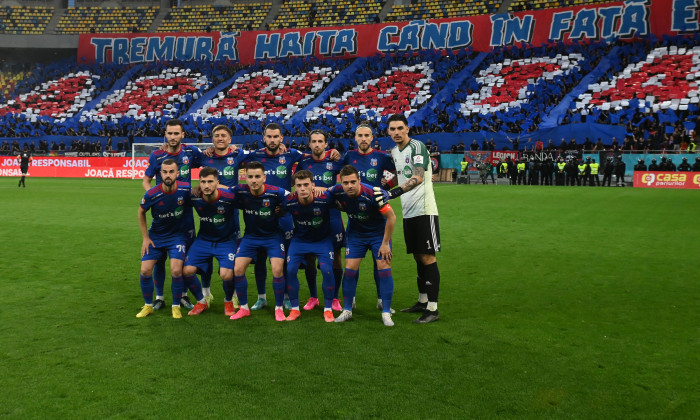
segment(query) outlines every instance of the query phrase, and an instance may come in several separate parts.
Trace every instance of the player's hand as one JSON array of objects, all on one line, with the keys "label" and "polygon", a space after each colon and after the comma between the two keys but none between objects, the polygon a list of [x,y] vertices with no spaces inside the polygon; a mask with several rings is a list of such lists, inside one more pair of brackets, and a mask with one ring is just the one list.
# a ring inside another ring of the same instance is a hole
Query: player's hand
[{"label": "player's hand", "polygon": [[381,180],[381,184],[384,188],[385,187],[388,185],[388,181],[384,178],[382,178]]},{"label": "player's hand", "polygon": [[320,196],[327,191],[327,188],[319,187],[315,186],[317,187],[314,187],[314,191],[313,193],[314,197],[318,197]]},{"label": "player's hand", "polygon": [[286,145],[282,142],[281,142],[279,146],[279,149],[281,154],[286,153],[287,149]]},{"label": "player's hand", "polygon": [[163,143],[160,148],[160,150],[167,151],[168,149],[168,144],[167,142],[163,142]]},{"label": "player's hand", "polygon": [[340,160],[341,156],[341,154],[335,149],[331,149],[329,152],[329,156],[332,161],[336,161]]},{"label": "player's hand", "polygon": [[191,187],[191,195],[196,197],[200,197],[202,196],[201,187],[198,185]]},{"label": "player's hand", "polygon": [[149,247],[151,247],[155,248],[155,244],[153,242],[150,238],[151,237],[147,237],[143,239],[141,251],[141,255],[143,258],[143,256],[148,254]]},{"label": "player's hand", "polygon": [[231,144],[229,147],[229,153],[232,153],[239,149],[235,144]]},{"label": "player's hand", "polygon": [[389,201],[390,197],[388,192],[379,187],[373,187],[375,199],[380,206],[382,206]]},{"label": "player's hand", "polygon": [[378,254],[379,258],[388,263],[392,262],[391,261],[393,256],[391,248],[389,244],[382,244],[379,249]]},{"label": "player's hand", "polygon": [[201,153],[207,157],[211,157],[214,155],[215,149],[213,146],[211,146],[207,148]]}]

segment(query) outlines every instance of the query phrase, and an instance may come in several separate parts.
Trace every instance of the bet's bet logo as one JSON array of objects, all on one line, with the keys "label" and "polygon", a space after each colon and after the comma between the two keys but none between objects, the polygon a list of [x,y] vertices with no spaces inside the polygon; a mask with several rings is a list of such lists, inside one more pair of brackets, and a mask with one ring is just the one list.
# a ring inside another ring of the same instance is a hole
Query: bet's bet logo
[{"label": "bet's bet logo", "polygon": [[283,179],[287,177],[287,167],[283,166],[278,166],[276,169],[276,176],[281,179]]}]

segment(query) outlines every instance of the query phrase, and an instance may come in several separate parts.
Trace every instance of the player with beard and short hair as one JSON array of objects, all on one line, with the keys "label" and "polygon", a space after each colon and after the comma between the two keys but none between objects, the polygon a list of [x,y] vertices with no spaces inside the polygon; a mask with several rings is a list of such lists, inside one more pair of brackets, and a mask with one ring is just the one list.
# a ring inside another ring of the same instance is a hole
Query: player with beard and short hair
[{"label": "player with beard and short hair", "polygon": [[222,279],[225,296],[224,313],[229,316],[234,315],[233,295],[235,291],[234,287],[233,272],[238,234],[238,214],[235,210],[235,195],[227,190],[219,190],[218,173],[217,168],[205,167],[200,171],[199,184],[200,196],[192,196],[191,201],[200,218],[199,229],[195,240],[188,250],[183,274],[186,285],[193,285],[190,289],[198,301],[188,315],[197,315],[209,308],[209,304],[205,298],[195,274],[209,269],[213,258],[216,258],[219,264],[219,273]]},{"label": "player with beard and short hair", "polygon": [[[343,165],[330,159],[330,151],[325,151],[328,145],[327,134],[321,130],[313,130],[309,135],[309,146],[312,154],[302,158],[297,166],[297,172],[301,170],[309,171],[312,175],[312,182],[316,187],[329,188],[337,184],[337,176]],[[329,212],[333,245],[333,273],[335,280],[335,287],[332,305],[332,309],[338,311],[342,310],[338,297],[343,272],[340,249],[344,247],[345,235],[345,229],[339,209],[332,208]],[[309,302],[304,306],[304,310],[310,310],[319,304],[316,283],[316,257],[310,253],[305,263],[305,272],[310,294]]]},{"label": "player with beard and short hair", "polygon": [[[190,205],[190,185],[176,180],[179,172],[177,162],[172,159],[166,159],[161,163],[159,172],[162,182],[147,191],[142,199],[138,214],[139,225],[142,233],[143,241],[141,249],[142,260],[141,265],[140,282],[145,304],[135,317],[142,318],[153,313],[153,283],[152,274],[156,261],[166,257],[170,257],[170,269],[172,277],[172,318],[181,318],[180,305],[180,297],[183,291],[183,283],[182,270],[186,249],[186,236],[188,227],[184,210]],[[153,219],[150,229],[147,229],[146,213],[150,209]]]},{"label": "player with beard and short hair", "polygon": [[[184,123],[178,119],[172,119],[167,121],[165,128],[165,144],[164,148],[151,152],[149,159],[149,165],[146,170],[142,183],[144,190],[148,191],[151,187],[151,182],[155,176],[157,186],[162,182],[160,170],[163,162],[168,159],[174,160],[178,166],[177,180],[191,185],[191,169],[200,167],[203,156],[202,152],[196,147],[182,144],[185,134]],[[153,274],[156,290],[156,299],[154,303],[154,310],[158,310],[165,306],[164,297],[165,260],[157,262]],[[187,246],[191,244],[195,237],[194,216],[191,207],[187,207],[184,216],[187,229]],[[188,309],[194,308],[185,292],[178,302]]]},{"label": "player with beard and short hair", "polygon": [[334,322],[345,322],[353,318],[352,308],[358,281],[359,267],[368,249],[376,261],[379,273],[381,298],[385,304],[382,310],[382,322],[387,326],[393,326],[390,309],[394,285],[391,267],[392,254],[391,239],[396,219],[393,209],[386,203],[380,203],[375,200],[372,187],[361,182],[357,169],[350,165],[345,165],[339,173],[341,184],[333,187],[327,191],[328,198],[334,200],[347,215],[349,219],[345,255],[345,271],[342,284],[344,301],[344,309]]},{"label": "player with beard and short hair", "polygon": [[[394,173],[396,169],[392,158],[387,154],[371,147],[374,138],[371,126],[364,124],[359,124],[355,130],[355,141],[357,145],[357,149],[348,151],[342,161],[343,165],[351,165],[357,169],[360,177],[361,182],[374,187],[384,188],[383,181],[385,173]],[[373,259],[374,265],[374,269],[373,273],[377,292],[377,308],[381,310],[383,307],[380,290],[380,279],[376,263]]]}]

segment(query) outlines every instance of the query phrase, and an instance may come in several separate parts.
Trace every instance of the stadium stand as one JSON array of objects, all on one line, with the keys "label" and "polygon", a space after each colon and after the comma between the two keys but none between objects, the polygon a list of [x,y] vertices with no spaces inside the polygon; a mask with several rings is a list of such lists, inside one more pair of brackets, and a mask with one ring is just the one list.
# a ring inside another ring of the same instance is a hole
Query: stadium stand
[{"label": "stadium stand", "polygon": [[331,0],[316,3],[314,19],[310,19],[310,26],[329,26],[350,25],[376,23],[384,2],[379,1],[365,0],[354,1],[346,0]]},{"label": "stadium stand", "polygon": [[282,5],[274,21],[270,25],[270,30],[302,27],[308,27],[311,17],[310,13],[312,6],[307,0],[287,0]]},{"label": "stadium stand", "polygon": [[153,21],[158,11],[158,7],[152,6],[120,7],[82,7],[68,8],[60,19],[57,25],[57,33],[62,34],[99,33],[117,33],[140,32],[147,31],[150,25]]},{"label": "stadium stand", "polygon": [[611,0],[533,0],[513,0],[509,7],[509,11],[513,12],[533,10],[556,8],[588,5],[602,3],[609,3]]},{"label": "stadium stand", "polygon": [[23,35],[42,34],[46,28],[53,14],[54,7],[10,6],[0,7],[0,34],[10,34]]},{"label": "stadium stand", "polygon": [[0,97],[6,100],[11,99],[12,97],[11,93],[15,91],[16,85],[24,79],[28,74],[28,72],[18,71],[18,72],[3,70],[0,74]]},{"label": "stadium stand", "polygon": [[235,31],[258,30],[260,26],[272,7],[271,1],[270,2],[256,3],[235,4],[231,6],[207,5],[201,5],[174,7],[166,16],[157,30],[159,32],[171,32],[184,31],[203,32],[208,30],[213,31]]},{"label": "stadium stand", "polygon": [[493,0],[469,1],[471,2],[448,0],[429,0],[425,1],[411,2],[408,4],[394,4],[391,11],[387,16],[385,22],[397,22],[411,20],[436,19],[464,16],[470,16],[494,13],[498,10],[502,2]]}]

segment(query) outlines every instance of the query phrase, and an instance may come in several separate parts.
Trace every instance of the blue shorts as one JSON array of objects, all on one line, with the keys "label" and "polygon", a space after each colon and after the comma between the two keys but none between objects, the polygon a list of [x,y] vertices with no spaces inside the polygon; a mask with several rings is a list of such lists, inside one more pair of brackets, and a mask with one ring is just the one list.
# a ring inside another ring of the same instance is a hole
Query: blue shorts
[{"label": "blue shorts", "polygon": [[272,237],[244,236],[242,239],[238,247],[236,254],[237,257],[250,258],[255,260],[259,249],[265,249],[269,258],[280,258],[284,259],[286,255],[283,238],[281,234]]},{"label": "blue shorts", "polygon": [[213,257],[218,260],[220,268],[233,269],[234,265],[236,248],[236,240],[225,242],[212,242],[200,239],[196,239],[192,245],[188,250],[185,262],[185,266],[194,266],[203,272],[207,271],[210,262]]},{"label": "blue shorts", "polygon": [[336,217],[332,211],[330,219],[331,227],[331,233],[333,236],[333,249],[337,250],[345,246],[345,227],[341,218],[339,210]]},{"label": "blue shorts", "polygon": [[[347,237],[345,256],[346,259],[351,259],[364,258],[368,249],[372,251],[372,254],[375,260],[381,259],[378,253],[382,244],[383,236],[383,231],[382,235],[372,236],[373,237],[367,236],[352,235]],[[389,244],[391,248],[391,242]]]},{"label": "blue shorts", "polygon": [[142,257],[142,261],[163,259],[163,262],[168,256],[173,259],[185,260],[186,250],[186,237],[176,237],[172,238],[152,240],[156,247],[149,246],[148,253]]},{"label": "blue shorts", "polygon": [[283,236],[284,240],[288,243],[293,236],[294,225],[292,216],[288,212],[278,219],[278,226]]},{"label": "blue shorts", "polygon": [[315,255],[318,259],[319,263],[324,262],[328,264],[332,264],[334,255],[332,242],[331,238],[316,242],[306,242],[293,238],[289,247],[287,260],[288,266],[292,264],[300,264],[305,262],[305,257],[308,255]]}]

